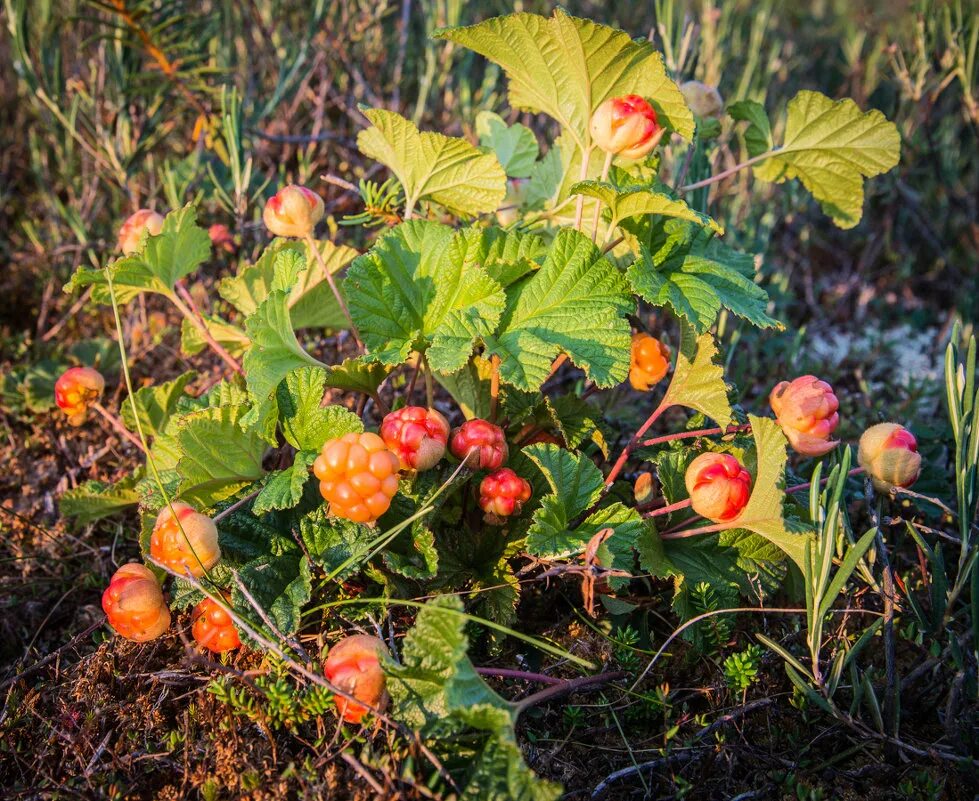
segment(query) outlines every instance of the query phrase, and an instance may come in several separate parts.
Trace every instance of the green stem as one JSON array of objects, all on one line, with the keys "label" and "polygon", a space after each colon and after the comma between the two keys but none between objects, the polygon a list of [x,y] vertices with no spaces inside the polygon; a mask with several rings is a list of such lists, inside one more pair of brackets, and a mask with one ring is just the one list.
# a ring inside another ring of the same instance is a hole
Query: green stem
[{"label": "green stem", "polygon": [[[596,204],[592,224],[593,229],[592,238],[593,243],[597,241],[597,236],[600,219],[602,204],[600,200],[596,199]],[[600,183],[604,183],[607,179],[614,156],[614,153],[608,152],[604,161],[600,179]],[[611,226],[614,222],[614,217],[610,224],[610,229],[606,236],[606,240],[611,231]]]},{"label": "green stem", "polygon": [[[582,156],[582,163],[579,175],[579,181],[583,181],[587,179],[591,151],[594,148],[591,146],[581,148]],[[574,224],[575,230],[581,231],[582,222],[584,207],[584,195],[578,194],[576,202],[576,210]]]},{"label": "green stem", "polygon": [[343,314],[347,321],[357,346],[360,351],[364,349],[358,329],[352,318],[351,314],[347,305],[337,286],[332,274],[329,270],[317,245],[310,233],[305,238],[306,246],[313,254]]}]

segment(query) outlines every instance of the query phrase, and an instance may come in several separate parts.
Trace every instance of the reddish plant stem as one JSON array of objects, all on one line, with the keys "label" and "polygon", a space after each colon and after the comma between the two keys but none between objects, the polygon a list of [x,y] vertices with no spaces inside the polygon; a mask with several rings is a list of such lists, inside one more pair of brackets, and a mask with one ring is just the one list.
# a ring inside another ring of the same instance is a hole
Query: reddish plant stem
[{"label": "reddish plant stem", "polygon": [[243,370],[239,363],[211,334],[203,317],[186,287],[182,282],[178,281],[175,286],[176,292],[179,298],[170,296],[173,302],[188,321],[197,328],[202,337],[216,354],[236,373],[242,374]]},{"label": "reddish plant stem", "polygon": [[500,358],[494,354],[491,358],[491,366],[492,370],[491,374],[490,395],[490,410],[489,414],[490,422],[495,423],[497,417],[498,407],[500,378],[499,374],[500,368]]},{"label": "reddish plant stem", "polygon": [[698,437],[702,436],[721,435],[725,436],[736,433],[745,432],[750,432],[751,428],[749,424],[737,426],[729,426],[726,430],[718,427],[675,433],[652,438],[639,443],[645,447],[652,446],[672,441]]},{"label": "reddish plant stem", "polygon": [[[806,483],[787,488],[786,493],[791,494],[803,491],[811,486],[812,482],[808,482]],[[864,472],[864,468],[860,467],[849,470],[847,476],[855,476]],[[827,477],[820,480],[820,485],[824,485],[830,479]]]},{"label": "reddish plant stem", "polygon": [[729,522],[713,524],[692,529],[683,530],[674,532],[667,532],[660,535],[661,540],[669,540],[686,538],[703,534],[714,533],[739,526],[737,520]]},{"label": "reddish plant stem", "polygon": [[508,678],[538,683],[553,685],[558,685],[563,684],[565,680],[543,674],[513,669],[482,667],[476,667],[476,672],[481,675],[502,678]]},{"label": "reddish plant stem", "polygon": [[624,671],[616,671],[569,680],[556,684],[529,696],[516,704],[515,712],[517,717],[527,709],[533,706],[587,689],[590,689],[627,677],[628,673]]},{"label": "reddish plant stem", "polygon": [[687,508],[691,505],[691,501],[689,498],[653,510],[645,513],[642,517],[649,518],[669,514]]},{"label": "reddish plant stem", "polygon": [[106,409],[100,403],[96,402],[91,406],[115,431],[139,449],[145,453],[145,449],[140,439],[126,428],[118,418]]},{"label": "reddish plant stem", "polygon": [[625,447],[612,468],[605,482],[606,488],[610,487],[618,476],[626,464],[631,453],[639,443],[641,438],[645,433],[670,405],[664,400],[650,415]]}]

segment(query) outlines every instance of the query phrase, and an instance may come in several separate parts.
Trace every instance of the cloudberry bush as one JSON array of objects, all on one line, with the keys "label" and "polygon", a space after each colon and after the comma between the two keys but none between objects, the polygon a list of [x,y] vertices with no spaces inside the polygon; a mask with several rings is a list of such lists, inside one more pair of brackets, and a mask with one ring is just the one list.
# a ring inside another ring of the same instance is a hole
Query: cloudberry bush
[{"label": "cloudberry bush", "polygon": [[[121,407],[122,421],[147,449],[147,463],[116,487],[88,487],[66,497],[93,517],[138,504],[143,554],[168,575],[175,613],[197,605],[191,628],[201,644],[218,652],[246,642],[360,700],[335,697],[339,716],[358,724],[370,706],[417,736],[481,743],[466,764],[450,766],[462,797],[489,797],[493,775],[516,797],[557,798],[561,789],[536,779],[522,759],[513,724],[525,706],[510,704],[483,682],[466,655],[474,619],[495,637],[520,626],[521,595],[539,579],[578,583],[586,614],[641,615],[668,594],[682,622],[806,586],[809,675],[788,674],[830,710],[840,682],[874,688],[875,676],[843,671],[845,643],[829,658],[820,654],[823,593],[846,584],[830,577],[844,567],[876,585],[867,551],[874,537],[839,529],[844,492],[863,491],[848,475],[864,470],[882,494],[911,485],[923,465],[914,437],[894,423],[864,433],[853,472],[837,392],[817,376],[771,376],[771,419],[739,395],[724,370],[740,353],[720,353],[718,328],[778,329],[765,289],[754,281],[756,258],[713,216],[710,190],[735,173],[773,183],[797,182],[839,228],[852,228],[861,219],[865,181],[896,166],[901,136],[882,114],[806,89],[790,100],[774,125],[763,105],[747,99],[725,106],[715,87],[674,81],[654,43],[557,11],[550,17],[516,14],[438,31],[437,38],[474,51],[501,68],[511,109],[552,121],[537,131],[483,109],[475,123],[477,142],[426,130],[389,108],[365,108],[356,148],[390,177],[355,186],[364,207],[343,221],[327,216],[320,184],[228,187],[240,225],[228,234],[199,226],[195,205],[134,217],[119,232],[122,257],[76,270],[67,290],[91,289],[91,303],[123,307],[141,294],[154,293],[182,315],[181,347],[189,357],[211,351],[224,377],[189,373],[130,390]],[[121,636],[147,640],[168,630],[170,617],[159,582],[146,567],[126,566],[105,591],[105,613]],[[306,649],[351,622],[396,630],[397,654],[368,634],[343,639],[321,661]],[[186,286],[220,248],[219,264],[231,262],[237,246],[240,262],[216,285],[220,302],[206,303]],[[103,386],[92,377],[64,389],[62,408],[79,424]],[[688,631],[695,646],[720,648],[731,623],[722,620]],[[960,391],[959,462],[968,462],[971,410]],[[581,665],[588,660],[526,634],[534,648]],[[231,92],[220,110],[229,130],[243,110]],[[228,158],[241,179],[240,141],[230,137]],[[228,610],[204,598],[203,591],[228,590]],[[326,226],[362,245],[363,252],[331,240]],[[564,80],[540,75],[543,62]],[[961,605],[964,582],[950,599]]]}]

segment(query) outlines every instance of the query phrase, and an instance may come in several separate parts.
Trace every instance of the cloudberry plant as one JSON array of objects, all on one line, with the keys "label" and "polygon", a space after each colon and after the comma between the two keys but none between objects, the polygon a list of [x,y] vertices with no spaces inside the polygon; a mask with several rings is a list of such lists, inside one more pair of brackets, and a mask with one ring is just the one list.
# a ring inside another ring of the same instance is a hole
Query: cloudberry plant
[{"label": "cloudberry plant", "polygon": [[355,434],[351,433],[325,443],[313,466],[313,473],[320,482],[320,491],[324,499],[329,502],[331,515],[362,523],[373,522],[387,511],[398,489],[400,464],[397,455],[387,447],[381,437],[372,433]]},{"label": "cloudberry plant", "polygon": [[499,427],[483,419],[473,419],[466,422],[452,432],[450,443],[451,452],[458,459],[474,469],[495,470],[501,467],[507,460],[509,453],[504,431]]},{"label": "cloudberry plant", "polygon": [[408,406],[385,415],[380,428],[380,434],[386,446],[397,455],[402,469],[424,471],[433,467],[443,458],[449,433],[449,424],[437,410],[416,406]]}]

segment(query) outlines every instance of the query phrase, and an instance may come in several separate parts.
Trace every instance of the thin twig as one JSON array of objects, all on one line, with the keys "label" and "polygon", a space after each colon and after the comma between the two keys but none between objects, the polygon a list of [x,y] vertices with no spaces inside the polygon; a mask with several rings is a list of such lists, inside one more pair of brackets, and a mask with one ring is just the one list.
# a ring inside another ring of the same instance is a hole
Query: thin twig
[{"label": "thin twig", "polygon": [[145,449],[141,440],[125,427],[118,418],[102,406],[99,402],[95,402],[91,406],[114,430],[132,444],[145,453]]}]

